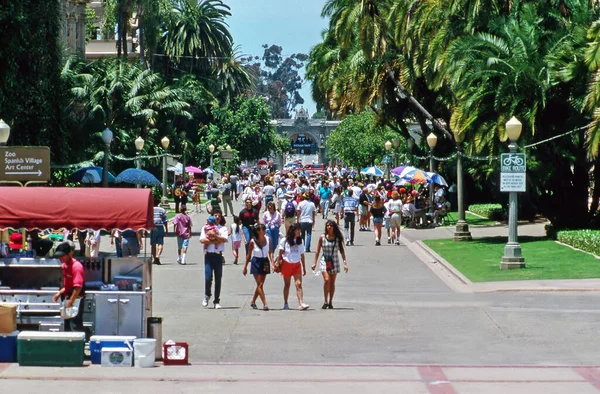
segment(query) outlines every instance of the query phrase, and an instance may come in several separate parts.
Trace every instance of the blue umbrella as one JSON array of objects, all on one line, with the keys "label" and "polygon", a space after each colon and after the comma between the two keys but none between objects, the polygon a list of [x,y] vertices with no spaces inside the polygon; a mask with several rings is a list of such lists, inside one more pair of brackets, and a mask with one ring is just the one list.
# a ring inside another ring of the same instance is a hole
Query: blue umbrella
[{"label": "blue umbrella", "polygon": [[160,185],[161,183],[156,177],[149,172],[145,170],[133,168],[130,168],[123,171],[117,176],[116,181],[118,182],[134,184],[147,185],[147,186]]},{"label": "blue umbrella", "polygon": [[212,174],[216,173],[215,172],[212,168],[208,167],[201,171],[204,173]]},{"label": "blue umbrella", "polygon": [[445,179],[440,175],[436,173],[431,172],[427,172],[427,174],[431,179],[432,182],[439,185],[448,187],[448,185]]},{"label": "blue umbrella", "polygon": [[380,169],[376,167],[366,167],[368,168],[364,168],[361,172],[361,174],[374,176],[377,177],[383,177],[384,175],[383,171]]},{"label": "blue umbrella", "polygon": [[[69,178],[72,182],[93,183],[102,183],[102,177],[103,167],[90,166],[82,168],[74,172]],[[116,181],[114,175],[109,172],[108,171],[108,182],[112,183]]]}]

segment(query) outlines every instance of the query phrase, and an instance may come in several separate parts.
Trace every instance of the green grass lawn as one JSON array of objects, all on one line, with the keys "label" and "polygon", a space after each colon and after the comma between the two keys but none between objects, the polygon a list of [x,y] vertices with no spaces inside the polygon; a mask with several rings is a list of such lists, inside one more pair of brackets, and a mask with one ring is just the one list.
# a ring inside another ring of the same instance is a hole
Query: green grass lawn
[{"label": "green grass lawn", "polygon": [[436,252],[473,282],[520,280],[579,279],[590,278],[600,278],[600,260],[589,254],[574,250],[543,237],[530,237],[522,236],[519,240],[527,268],[510,270],[500,270],[499,267],[505,245],[507,241],[507,237],[494,237],[475,239],[470,242],[455,242],[451,239],[429,240],[423,242]]},{"label": "green grass lawn", "polygon": [[[465,219],[469,225],[482,226],[492,226],[497,224],[497,222],[486,218],[475,215],[467,211],[465,214]],[[446,217],[444,226],[455,226],[458,219],[458,211],[452,211]]]}]

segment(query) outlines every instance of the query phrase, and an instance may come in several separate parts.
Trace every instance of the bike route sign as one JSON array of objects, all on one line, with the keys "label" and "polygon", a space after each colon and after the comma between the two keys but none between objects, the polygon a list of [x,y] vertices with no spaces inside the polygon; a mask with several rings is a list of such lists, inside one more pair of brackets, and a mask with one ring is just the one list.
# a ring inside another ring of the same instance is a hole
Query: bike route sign
[{"label": "bike route sign", "polygon": [[500,189],[501,192],[526,192],[526,155],[523,153],[507,153],[505,154],[501,154],[501,166]]},{"label": "bike route sign", "polygon": [[1,161],[0,164],[0,182],[5,181],[34,181],[47,182],[50,176],[50,149],[47,147],[22,147],[4,146],[0,148]]}]

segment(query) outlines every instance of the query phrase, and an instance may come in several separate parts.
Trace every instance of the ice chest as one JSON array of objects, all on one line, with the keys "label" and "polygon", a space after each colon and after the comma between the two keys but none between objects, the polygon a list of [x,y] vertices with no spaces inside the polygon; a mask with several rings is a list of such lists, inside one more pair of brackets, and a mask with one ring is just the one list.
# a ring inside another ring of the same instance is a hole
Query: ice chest
[{"label": "ice chest", "polygon": [[85,332],[51,332],[29,331],[23,331],[17,335],[17,359],[20,366],[82,366],[84,357]]},{"label": "ice chest", "polygon": [[137,338],[134,336],[107,336],[95,335],[90,338],[90,345],[89,343],[91,359],[92,364],[101,364],[102,358],[102,350],[104,347],[119,348],[126,348],[133,349],[133,341]]},{"label": "ice chest", "polygon": [[131,367],[133,363],[133,350],[129,348],[125,347],[103,347],[101,350],[101,363],[102,367]]},{"label": "ice chest", "polygon": [[17,336],[20,331],[14,331],[13,333],[7,334],[0,334],[0,362],[17,362]]}]

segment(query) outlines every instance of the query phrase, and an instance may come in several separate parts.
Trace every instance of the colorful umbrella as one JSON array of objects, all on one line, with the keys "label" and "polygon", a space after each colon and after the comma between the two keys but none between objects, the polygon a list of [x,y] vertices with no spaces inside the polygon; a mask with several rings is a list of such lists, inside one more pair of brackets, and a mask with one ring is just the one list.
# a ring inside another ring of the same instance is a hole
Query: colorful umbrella
[{"label": "colorful umbrella", "polygon": [[135,168],[131,168],[123,171],[117,176],[116,181],[122,183],[137,184],[150,186],[155,185],[160,185],[161,183],[156,177],[149,172],[145,170]]},{"label": "colorful umbrella", "polygon": [[427,174],[425,171],[418,169],[413,169],[415,170],[407,171],[405,170],[401,178],[407,180],[409,183],[414,184],[426,183],[431,181],[431,179]]},{"label": "colorful umbrella", "polygon": [[361,172],[361,174],[365,175],[369,175],[377,177],[383,177],[384,175],[383,171],[380,169],[376,167],[366,167],[368,168],[364,168]]},{"label": "colorful umbrella", "polygon": [[215,172],[212,168],[208,167],[201,171],[204,173],[212,174],[216,173]]},{"label": "colorful umbrella", "polygon": [[433,183],[443,186],[445,186],[447,187],[448,185],[445,179],[440,175],[436,173],[431,172],[427,172],[427,174],[430,178]]},{"label": "colorful umbrella", "polygon": [[[71,181],[85,183],[101,183],[102,179],[103,167],[90,166],[82,168],[74,172],[69,178]],[[115,182],[115,176],[108,171],[108,182],[113,183]]]},{"label": "colorful umbrella", "polygon": [[194,173],[194,174],[198,173],[202,173],[202,169],[199,168],[194,166],[186,166],[185,168],[187,173]]},{"label": "colorful umbrella", "polygon": [[399,166],[390,170],[391,173],[396,175],[400,176],[402,172],[403,172],[405,168],[413,168],[415,167],[405,166]]}]

